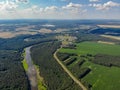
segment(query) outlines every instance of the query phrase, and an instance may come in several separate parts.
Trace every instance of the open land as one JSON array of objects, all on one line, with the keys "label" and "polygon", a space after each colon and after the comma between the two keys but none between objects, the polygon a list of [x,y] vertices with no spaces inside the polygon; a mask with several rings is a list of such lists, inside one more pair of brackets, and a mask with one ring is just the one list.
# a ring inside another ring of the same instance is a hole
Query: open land
[{"label": "open land", "polygon": [[95,55],[96,54],[98,53],[110,55],[118,55],[119,57],[120,53],[120,45],[111,45],[99,43],[93,42],[84,42],[76,44],[77,45],[77,49],[66,49],[64,48],[60,50],[60,52],[71,53],[75,53],[79,55],[84,54],[90,53]]},{"label": "open land", "polygon": [[120,40],[120,37],[119,36],[115,36],[107,35],[100,35],[100,36],[112,39],[119,40]]},{"label": "open land", "polygon": [[[109,67],[93,63],[94,62],[88,61],[90,60],[86,58],[84,63],[81,66],[81,68],[90,68],[91,70],[91,72],[86,75],[86,76],[81,79],[84,82],[86,82],[90,84],[91,86],[92,84],[92,90],[115,90],[113,89],[117,90],[119,88],[120,80],[117,78],[120,78],[119,73],[120,75],[120,68],[118,67]],[[59,51],[62,53],[67,53],[71,54],[69,53],[80,55],[78,56],[89,54],[93,55],[100,54],[111,55],[116,56],[120,56],[120,45],[109,44],[105,43],[91,42],[83,42],[75,44],[77,45],[76,49],[73,49],[63,48]],[[80,60],[78,58],[78,60],[74,62],[70,65],[67,67],[71,68],[74,68],[76,65]]]},{"label": "open land", "polygon": [[120,28],[120,25],[96,25],[103,28]]}]

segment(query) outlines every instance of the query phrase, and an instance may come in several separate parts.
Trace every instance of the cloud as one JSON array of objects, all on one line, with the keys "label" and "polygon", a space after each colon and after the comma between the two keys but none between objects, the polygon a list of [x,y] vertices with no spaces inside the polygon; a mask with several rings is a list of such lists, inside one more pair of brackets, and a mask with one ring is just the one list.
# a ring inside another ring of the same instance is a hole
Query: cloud
[{"label": "cloud", "polygon": [[55,11],[59,8],[56,6],[51,6],[43,8],[40,7],[36,5],[34,5],[30,7],[23,10],[30,11],[36,12],[34,11],[41,12],[46,12]]},{"label": "cloud", "polygon": [[108,10],[113,7],[119,7],[120,5],[120,3],[118,3],[111,1],[109,1],[103,4],[90,4],[89,6],[95,7],[97,10]]},{"label": "cloud", "polygon": [[10,11],[10,12],[15,10],[18,6],[15,2],[9,1],[2,1],[4,2],[0,2],[0,11],[7,12],[5,11]]},{"label": "cloud", "polygon": [[68,9],[79,8],[83,6],[80,4],[69,3],[68,5],[61,7],[64,9]]},{"label": "cloud", "polygon": [[49,6],[51,7],[47,7],[43,10],[46,12],[47,11],[55,11],[59,8],[55,6]]},{"label": "cloud", "polygon": [[101,0],[99,0],[88,0],[91,2],[97,2]]},{"label": "cloud", "polygon": [[62,11],[72,14],[74,13],[75,14],[76,13],[77,14],[83,11],[82,10],[81,7],[82,9],[82,4],[69,3],[68,5],[62,7]]}]

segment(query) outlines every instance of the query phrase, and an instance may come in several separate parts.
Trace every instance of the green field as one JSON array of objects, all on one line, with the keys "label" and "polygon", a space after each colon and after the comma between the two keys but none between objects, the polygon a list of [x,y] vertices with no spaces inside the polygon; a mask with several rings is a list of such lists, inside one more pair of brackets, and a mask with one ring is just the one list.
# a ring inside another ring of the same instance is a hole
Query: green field
[{"label": "green field", "polygon": [[[89,62],[86,58],[86,61],[82,64],[81,68],[88,67],[91,69],[91,72],[84,77],[82,79],[83,82],[86,82],[90,84],[91,86],[92,84],[92,90],[119,90],[120,88],[120,68],[116,67],[108,67],[92,63],[90,60]],[[120,56],[120,45],[115,45],[103,44],[95,42],[81,42],[83,43],[78,43],[76,49],[70,49],[62,48],[60,51],[60,52],[65,53],[75,53],[79,55],[84,55],[88,54],[88,53],[93,55],[98,54],[104,54],[109,55]],[[74,67],[74,62],[71,66],[71,68]]]},{"label": "green field", "polygon": [[88,53],[96,55],[94,54],[104,54],[111,55],[120,56],[120,45],[115,45],[103,44],[95,42],[84,42],[76,44],[77,46],[77,48],[75,49],[67,49],[63,48],[59,51],[61,52],[68,53],[75,53],[79,55],[84,54],[88,54]]},{"label": "green field", "polygon": [[90,84],[92,85],[92,90],[116,90],[120,89],[120,79],[119,81],[120,75],[120,68],[115,67],[111,67],[111,68],[95,64],[94,64],[90,62],[86,62],[81,66],[83,67],[87,67],[91,68],[92,71],[86,76],[82,79],[82,81],[86,81]]}]

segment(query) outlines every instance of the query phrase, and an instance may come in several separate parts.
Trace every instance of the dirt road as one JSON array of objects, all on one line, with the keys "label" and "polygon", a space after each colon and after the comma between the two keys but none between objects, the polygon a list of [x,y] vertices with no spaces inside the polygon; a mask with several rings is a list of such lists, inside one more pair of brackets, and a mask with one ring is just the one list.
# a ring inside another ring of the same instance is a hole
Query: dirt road
[{"label": "dirt road", "polygon": [[54,53],[54,57],[56,60],[64,70],[72,79],[75,83],[79,85],[83,90],[87,90],[87,88],[74,76],[66,67],[58,58],[57,55],[56,55],[59,50],[58,48],[57,51]]}]

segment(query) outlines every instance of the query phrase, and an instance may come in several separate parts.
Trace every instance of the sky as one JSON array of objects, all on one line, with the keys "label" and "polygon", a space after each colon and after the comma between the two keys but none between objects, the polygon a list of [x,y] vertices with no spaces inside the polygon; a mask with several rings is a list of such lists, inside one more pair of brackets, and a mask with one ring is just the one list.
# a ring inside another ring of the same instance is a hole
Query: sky
[{"label": "sky", "polygon": [[120,0],[0,0],[0,19],[120,19]]}]

